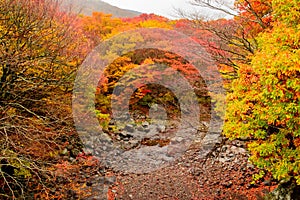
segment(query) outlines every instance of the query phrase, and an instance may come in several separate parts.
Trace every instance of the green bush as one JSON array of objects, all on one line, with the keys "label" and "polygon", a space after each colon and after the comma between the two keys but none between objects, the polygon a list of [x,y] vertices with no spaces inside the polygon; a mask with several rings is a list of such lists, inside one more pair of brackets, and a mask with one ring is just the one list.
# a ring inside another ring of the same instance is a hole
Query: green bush
[{"label": "green bush", "polygon": [[[282,182],[295,181],[300,185],[300,120],[299,116],[300,112],[300,60],[299,41],[300,35],[299,14],[297,10],[299,7],[299,1],[281,1],[277,0],[273,2],[273,16],[275,20],[273,24],[273,28],[259,35],[258,40],[259,49],[253,56],[251,64],[241,66],[238,79],[232,82],[232,91],[227,98],[228,103],[226,115],[226,122],[224,128],[224,134],[230,138],[241,138],[249,141],[248,148],[251,154],[250,160],[261,169],[265,171],[271,172],[274,178]],[[258,178],[262,177],[263,173],[256,177]]]}]

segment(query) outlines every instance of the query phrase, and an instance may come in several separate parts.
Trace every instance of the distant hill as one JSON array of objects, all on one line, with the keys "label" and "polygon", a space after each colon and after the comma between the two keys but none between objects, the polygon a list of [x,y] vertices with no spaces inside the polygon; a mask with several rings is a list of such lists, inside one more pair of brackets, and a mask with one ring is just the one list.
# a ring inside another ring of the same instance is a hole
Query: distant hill
[{"label": "distant hill", "polygon": [[80,13],[86,15],[92,15],[92,12],[100,12],[112,14],[115,17],[125,18],[130,17],[134,17],[140,15],[141,13],[136,11],[128,10],[119,8],[115,6],[113,6],[107,3],[100,0],[62,0],[62,4],[63,8],[67,9],[71,9],[72,12]]}]

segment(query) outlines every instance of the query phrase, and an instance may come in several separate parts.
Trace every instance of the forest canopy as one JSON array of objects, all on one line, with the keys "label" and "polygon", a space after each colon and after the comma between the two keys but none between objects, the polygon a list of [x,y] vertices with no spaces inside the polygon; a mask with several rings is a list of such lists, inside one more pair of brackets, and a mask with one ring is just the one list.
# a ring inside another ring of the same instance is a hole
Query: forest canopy
[{"label": "forest canopy", "polygon": [[[250,156],[250,162],[260,170],[254,177],[253,184],[269,175],[278,183],[296,190],[300,183],[300,53],[299,49],[300,27],[299,0],[236,0],[232,19],[203,20],[197,17],[188,19],[171,20],[154,14],[144,14],[131,18],[116,18],[110,14],[95,12],[90,16],[78,15],[60,10],[60,3],[55,0],[0,0],[0,199],[68,199],[72,197],[83,199],[92,194],[86,190],[87,177],[76,174],[97,174],[102,163],[85,151],[75,128],[72,113],[72,92],[77,71],[89,53],[103,41],[115,37],[120,33],[141,28],[158,28],[181,32],[203,47],[210,55],[223,78],[224,82],[222,87],[226,88],[226,108],[223,134],[227,139],[244,141]],[[204,112],[199,120],[209,121],[212,102],[203,77],[195,76],[195,69],[189,61],[174,53],[150,48],[125,53],[107,67],[95,94],[95,112],[104,131],[110,133],[109,127],[112,117],[110,103],[115,85],[125,73],[140,65],[163,64],[179,71],[191,82],[199,103],[204,107]],[[180,118],[180,106],[177,99],[172,92],[164,88],[157,89],[157,85],[144,85],[132,94],[129,105],[131,111],[136,110],[146,118],[149,114],[149,103],[163,104],[169,110],[168,117],[174,119]],[[193,0],[193,4],[218,9],[211,1]],[[154,142],[162,146],[167,145],[168,141]],[[132,37],[133,43],[143,38]],[[119,48],[118,44],[112,44],[111,48]],[[131,48],[124,46],[124,51]]]}]

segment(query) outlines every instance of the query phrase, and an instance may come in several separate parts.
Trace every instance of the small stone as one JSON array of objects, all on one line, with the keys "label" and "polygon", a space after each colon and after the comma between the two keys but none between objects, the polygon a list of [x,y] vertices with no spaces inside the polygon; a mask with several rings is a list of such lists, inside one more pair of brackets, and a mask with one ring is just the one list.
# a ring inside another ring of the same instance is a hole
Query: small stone
[{"label": "small stone", "polygon": [[220,162],[224,162],[222,163],[227,162],[231,161],[231,159],[229,158],[219,158],[218,161]]},{"label": "small stone", "polygon": [[137,126],[137,130],[143,132],[144,132],[144,127],[142,126]]},{"label": "small stone", "polygon": [[146,127],[148,128],[144,128],[144,132],[149,133],[150,132],[150,128]]},{"label": "small stone", "polygon": [[75,163],[76,161],[76,159],[72,157],[70,157],[69,160],[71,163]]},{"label": "small stone", "polygon": [[231,158],[235,156],[235,154],[231,153],[230,152],[227,156]]},{"label": "small stone", "polygon": [[149,122],[145,121],[143,122],[142,123],[142,127],[147,128],[149,126]]},{"label": "small stone", "polygon": [[202,121],[202,124],[206,127],[210,126],[209,125],[209,123],[205,121]]},{"label": "small stone", "polygon": [[126,131],[132,133],[135,131],[134,126],[130,124],[127,124],[124,129]]},{"label": "small stone", "polygon": [[224,145],[223,147],[222,145],[221,152],[226,152],[228,148],[228,145]]},{"label": "small stone", "polygon": [[126,132],[123,132],[119,134],[122,138],[128,138],[126,139],[133,137],[130,133]]},{"label": "small stone", "polygon": [[115,120],[110,120],[109,123],[110,126],[115,125],[115,123],[116,125]]},{"label": "small stone", "polygon": [[105,182],[103,183],[110,185],[114,184],[116,180],[116,177],[112,176],[111,177],[107,177],[105,178]]},{"label": "small stone", "polygon": [[225,188],[229,188],[233,185],[232,181],[228,181],[228,182],[223,183],[223,186],[227,187]]},{"label": "small stone", "polygon": [[184,139],[182,137],[178,137],[174,140],[176,140],[176,142],[181,143]]},{"label": "small stone", "polygon": [[262,183],[266,186],[271,186],[271,180],[266,180]]},{"label": "small stone", "polygon": [[164,125],[158,125],[156,129],[157,129],[158,132],[165,132],[165,128],[166,129]]},{"label": "small stone", "polygon": [[231,146],[230,150],[231,148],[231,151],[235,151],[239,148],[235,146]]},{"label": "small stone", "polygon": [[139,140],[130,140],[129,142],[132,147],[137,147],[139,144]]},{"label": "small stone", "polygon": [[236,146],[238,147],[242,147],[243,146],[242,142],[238,141],[237,140]]},{"label": "small stone", "polygon": [[190,167],[192,165],[190,163],[186,163],[185,166],[186,167]]},{"label": "small stone", "polygon": [[248,152],[243,148],[239,148],[238,153],[242,154],[246,154]]},{"label": "small stone", "polygon": [[63,155],[67,155],[68,153],[68,149],[66,148],[60,153]]},{"label": "small stone", "polygon": [[195,171],[194,174],[194,176],[200,176],[201,175],[201,171]]}]

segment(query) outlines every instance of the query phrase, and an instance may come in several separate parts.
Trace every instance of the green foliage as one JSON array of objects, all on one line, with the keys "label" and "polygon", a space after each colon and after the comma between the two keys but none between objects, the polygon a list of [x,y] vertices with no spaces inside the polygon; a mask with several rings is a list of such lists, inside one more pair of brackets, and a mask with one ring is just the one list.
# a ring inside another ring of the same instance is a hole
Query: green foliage
[{"label": "green foliage", "polygon": [[98,118],[100,122],[100,126],[101,125],[103,129],[107,129],[110,118],[109,119],[110,115],[108,114],[104,114],[99,111],[100,110],[95,110],[97,118]]},{"label": "green foliage", "polygon": [[299,7],[300,1],[287,1],[273,1],[273,10],[276,20],[273,24],[273,28],[263,33],[257,38],[259,49],[252,58],[251,64],[242,66],[239,70],[239,76],[237,80],[233,81],[232,86],[233,92],[228,95],[228,103],[226,115],[226,123],[224,129],[224,134],[230,138],[241,138],[249,140],[248,147],[251,154],[250,160],[260,168],[271,172],[275,179],[285,182],[295,178],[299,185],[300,149],[299,136],[300,128],[300,79],[299,22],[297,18],[298,14],[292,15]]},{"label": "green foliage", "polygon": [[253,177],[253,182],[252,180],[251,184],[255,184],[256,181],[264,177],[265,176],[265,172],[262,170],[260,170],[258,174],[254,174]]},{"label": "green foliage", "polygon": [[[116,59],[106,68],[98,86],[95,100],[96,104],[96,109],[102,112],[111,114],[111,101],[113,91],[117,84],[122,88],[129,88],[132,86],[142,78],[147,80],[148,82],[161,80],[168,81],[172,84],[179,84],[172,77],[172,73],[176,71],[180,72],[189,82],[192,86],[196,94],[200,105],[208,105],[205,109],[209,109],[210,100],[205,82],[202,79],[195,68],[183,58],[173,53],[161,50],[153,49],[140,49],[133,52],[130,52]],[[163,105],[166,109],[170,118],[171,114],[173,117],[178,118],[180,114],[180,109],[178,104],[178,100],[175,96],[169,89],[157,84],[147,84],[137,89],[132,95],[129,102],[130,113],[136,110],[142,111],[144,115],[147,115],[151,104],[158,104]],[[141,65],[146,65],[147,67],[138,69],[134,74],[129,72]],[[203,119],[207,120],[208,116],[203,112],[200,117]],[[120,85],[119,81],[122,78],[127,85]],[[156,69],[157,65],[166,66],[166,68]],[[136,37],[137,42],[143,39],[142,38]],[[184,98],[188,99],[190,95],[186,95]],[[111,44],[113,49],[116,44]],[[113,53],[108,52],[108,57]],[[113,94],[120,98],[119,94]],[[127,47],[123,45],[123,50]],[[127,94],[126,91],[123,93]]]},{"label": "green foliage", "polygon": [[[17,153],[13,152],[14,151],[7,150],[3,149],[5,150],[0,151],[4,158],[7,158],[5,164],[2,164],[2,167],[5,166],[4,168],[8,166],[13,168],[14,170],[11,175],[13,174],[14,175],[17,177],[22,178],[30,178],[32,175],[30,162],[23,158],[19,158]],[[1,167],[0,169],[1,171]],[[4,173],[6,173],[5,171]]]}]

